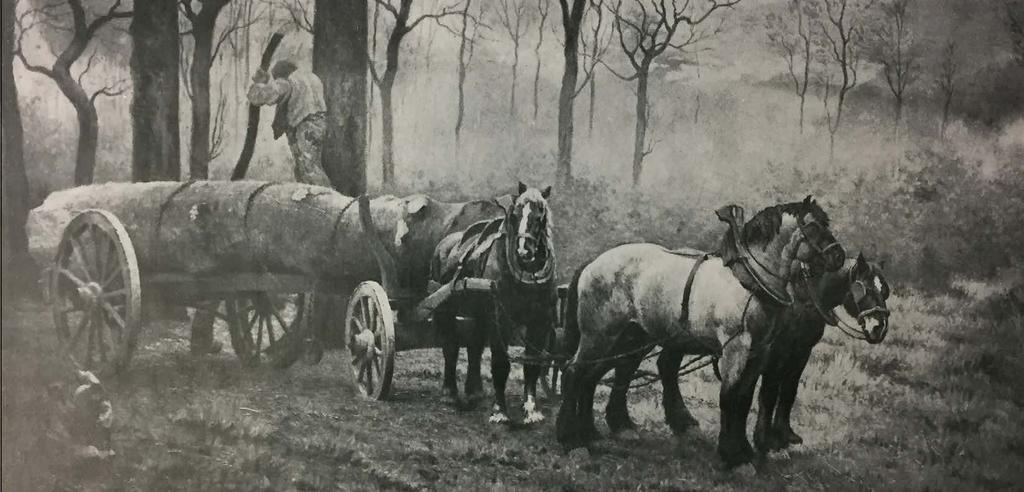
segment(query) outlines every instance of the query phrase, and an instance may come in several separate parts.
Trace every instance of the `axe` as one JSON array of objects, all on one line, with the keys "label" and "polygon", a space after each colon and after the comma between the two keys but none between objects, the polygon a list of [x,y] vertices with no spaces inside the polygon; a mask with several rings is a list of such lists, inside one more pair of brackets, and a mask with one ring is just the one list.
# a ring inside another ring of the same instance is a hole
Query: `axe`
[{"label": "axe", "polygon": [[[254,151],[260,116],[260,106],[256,105],[250,104],[248,114],[247,131],[241,153],[232,173],[230,180],[240,180],[244,178]],[[274,53],[284,37],[283,33],[279,32],[275,32],[271,37],[266,46],[262,54],[260,68],[264,71],[269,70],[271,61]]]}]

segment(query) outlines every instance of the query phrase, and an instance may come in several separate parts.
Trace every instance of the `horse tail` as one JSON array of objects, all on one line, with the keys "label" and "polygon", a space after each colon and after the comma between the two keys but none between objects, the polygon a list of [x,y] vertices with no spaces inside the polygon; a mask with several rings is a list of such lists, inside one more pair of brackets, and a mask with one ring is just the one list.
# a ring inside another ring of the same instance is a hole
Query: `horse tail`
[{"label": "horse tail", "polygon": [[584,269],[588,265],[584,265],[576,270],[568,287],[564,310],[564,318],[562,352],[568,358],[572,358],[577,350],[579,345],[581,335],[579,327],[578,313],[579,295],[578,291],[580,278]]}]

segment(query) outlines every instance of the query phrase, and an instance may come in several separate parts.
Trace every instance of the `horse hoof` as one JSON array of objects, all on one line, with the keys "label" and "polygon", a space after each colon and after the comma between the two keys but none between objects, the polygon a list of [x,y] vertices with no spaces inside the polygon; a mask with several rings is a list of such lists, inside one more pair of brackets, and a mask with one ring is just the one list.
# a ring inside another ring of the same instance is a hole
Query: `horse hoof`
[{"label": "horse hoof", "polygon": [[580,447],[572,450],[567,453],[567,461],[572,464],[578,466],[590,459],[590,453],[588,449],[584,447]]},{"label": "horse hoof", "polygon": [[543,413],[536,411],[527,411],[526,416],[524,419],[524,423],[529,424],[537,423],[542,422],[545,420]]},{"label": "horse hoof", "polygon": [[614,438],[618,440],[625,441],[636,441],[640,439],[639,433],[634,429],[626,429],[613,434]]},{"label": "horse hoof", "polygon": [[736,476],[744,478],[754,478],[757,474],[755,467],[751,463],[747,463],[737,467],[732,470],[732,473]]},{"label": "horse hoof", "polygon": [[507,415],[503,412],[496,412],[489,417],[488,422],[494,424],[501,424],[508,423],[510,420]]},{"label": "horse hoof", "polygon": [[778,460],[787,461],[791,459],[790,453],[786,450],[780,450],[775,452],[769,453],[769,457],[774,460]]}]

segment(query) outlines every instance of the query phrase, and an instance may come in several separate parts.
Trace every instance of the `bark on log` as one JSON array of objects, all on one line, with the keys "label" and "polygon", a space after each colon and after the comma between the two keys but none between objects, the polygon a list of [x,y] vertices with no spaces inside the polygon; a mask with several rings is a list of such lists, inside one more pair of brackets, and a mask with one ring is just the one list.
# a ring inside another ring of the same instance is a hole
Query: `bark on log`
[{"label": "bark on log", "polygon": [[[270,272],[300,274],[342,284],[379,277],[376,263],[365,237],[353,199],[327,188],[297,183],[269,183],[250,181],[224,182],[199,181],[191,182],[112,183],[80,187],[51,194],[41,206],[31,211],[28,224],[30,251],[36,259],[51,263],[64,228],[78,211],[90,208],[105,209],[115,214],[124,224],[134,244],[143,276],[155,273],[185,273],[197,275]],[[405,221],[407,207],[403,199],[385,195],[370,202],[372,219],[394,256],[409,228]]]}]

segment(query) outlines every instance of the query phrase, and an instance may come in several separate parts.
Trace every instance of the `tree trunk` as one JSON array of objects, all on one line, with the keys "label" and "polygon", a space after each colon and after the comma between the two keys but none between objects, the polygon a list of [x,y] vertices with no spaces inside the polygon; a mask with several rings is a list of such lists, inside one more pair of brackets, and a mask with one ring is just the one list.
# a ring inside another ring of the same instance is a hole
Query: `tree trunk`
[{"label": "tree trunk", "polygon": [[468,0],[462,13],[462,23],[460,39],[457,78],[457,90],[458,94],[456,122],[454,131],[457,148],[459,143],[462,125],[464,120],[465,104],[465,84],[467,68],[466,54],[467,48],[468,12],[470,6],[471,0]]},{"label": "tree trunk", "polygon": [[596,72],[590,75],[589,86],[589,97],[588,120],[588,137],[592,137],[594,124],[594,117],[596,94]]},{"label": "tree trunk", "polygon": [[902,119],[903,107],[903,94],[899,94],[895,96],[894,103],[894,133],[898,135],[899,133],[899,127]]},{"label": "tree trunk", "polygon": [[132,151],[132,181],[180,180],[179,93],[179,49],[177,21],[178,15],[176,0],[147,0],[136,4],[130,29],[133,45],[130,64],[133,83],[131,110],[133,136]]},{"label": "tree trunk", "polygon": [[805,91],[800,94],[799,117],[799,130],[801,135],[803,134],[804,130],[805,109],[806,91]]},{"label": "tree trunk", "polygon": [[382,173],[383,187],[386,189],[392,189],[395,183],[395,167],[393,157],[394,131],[393,124],[393,110],[392,99],[393,79],[388,79],[386,74],[385,78],[380,87],[380,96],[382,115],[382,155],[383,175]]},{"label": "tree trunk", "polygon": [[92,100],[74,78],[70,74],[70,63],[55,64],[52,75],[54,81],[58,87],[75,109],[77,118],[79,132],[74,173],[74,184],[78,186],[92,183],[94,174],[98,141],[98,117]]},{"label": "tree trunk", "polygon": [[519,44],[518,40],[514,40],[514,54],[513,63],[511,69],[511,83],[510,98],[509,117],[515,117],[516,88],[517,84],[517,74],[519,59]]},{"label": "tree trunk", "polygon": [[368,2],[359,0],[316,0],[313,30],[313,70],[323,81],[327,111],[327,129],[324,137],[322,162],[326,173],[335,189],[348,196],[357,196],[366,193],[367,78],[368,62]]},{"label": "tree trunk", "polygon": [[213,12],[208,18],[209,7],[204,7],[193,24],[193,34],[194,44],[192,64],[190,70],[190,83],[192,90],[192,120],[189,169],[189,179],[209,179],[211,114],[210,101],[210,71],[213,62],[212,53],[213,32],[217,13]]},{"label": "tree trunk", "polygon": [[18,95],[13,72],[13,51],[9,48],[14,46],[15,0],[3,0],[2,11],[3,46],[8,49],[2,49],[2,82],[3,90],[0,94],[0,109],[2,125],[2,240],[3,293],[24,292],[33,285],[33,280],[37,278],[35,265],[29,256],[27,236],[25,228],[29,207],[28,193],[29,189],[24,157],[23,129],[18,102]]},{"label": "tree trunk", "polygon": [[944,99],[942,117],[940,128],[940,138],[945,139],[946,134],[946,130],[948,123],[953,95],[950,91],[944,94]]},{"label": "tree trunk", "polygon": [[646,154],[645,145],[647,125],[648,125],[648,74],[644,71],[638,75],[637,82],[636,117],[632,174],[633,187],[639,186],[641,177],[643,161]]},{"label": "tree trunk", "polygon": [[543,41],[543,25],[539,33],[539,39],[535,51],[537,61],[533,85],[533,120],[535,124],[536,122],[539,110],[539,80],[541,69],[541,61],[540,52]]},{"label": "tree trunk", "polygon": [[81,100],[73,100],[78,116],[79,138],[76,155],[75,180],[76,186],[93,183],[98,143],[98,116],[93,103],[86,98]]},{"label": "tree trunk", "polygon": [[574,102],[579,69],[578,58],[578,43],[579,31],[586,0],[573,0],[571,8],[566,1],[560,1],[565,39],[563,52],[564,58],[564,68],[559,97],[558,132],[558,159],[556,171],[557,179],[560,183],[568,182],[572,176],[573,130]]}]

